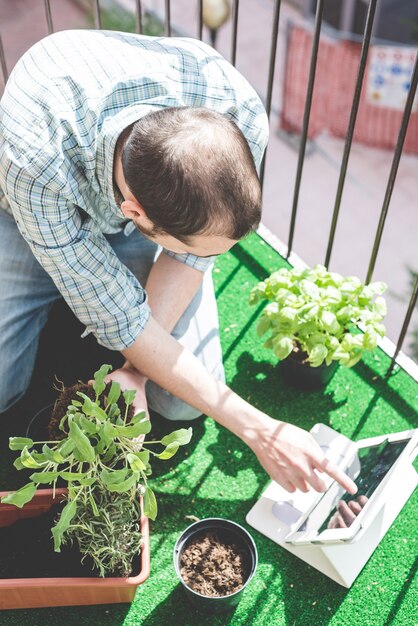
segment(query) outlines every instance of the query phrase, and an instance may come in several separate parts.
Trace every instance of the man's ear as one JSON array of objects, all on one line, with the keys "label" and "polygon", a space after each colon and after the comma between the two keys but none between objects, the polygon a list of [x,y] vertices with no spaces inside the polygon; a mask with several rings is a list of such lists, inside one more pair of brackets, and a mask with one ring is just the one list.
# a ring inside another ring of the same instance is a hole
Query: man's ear
[{"label": "man's ear", "polygon": [[136,221],[140,219],[148,218],[144,209],[140,204],[135,201],[129,200],[124,200],[121,205],[121,209],[126,218]]}]

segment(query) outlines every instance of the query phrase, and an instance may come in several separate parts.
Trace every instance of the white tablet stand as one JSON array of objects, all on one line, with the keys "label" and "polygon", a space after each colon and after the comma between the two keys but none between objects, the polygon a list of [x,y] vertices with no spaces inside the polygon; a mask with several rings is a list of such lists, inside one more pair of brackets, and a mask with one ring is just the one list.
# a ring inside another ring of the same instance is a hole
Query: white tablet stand
[{"label": "white tablet stand", "polygon": [[351,471],[355,476],[359,468],[358,453],[361,449],[379,445],[386,441],[406,443],[403,450],[377,487],[364,508],[349,528],[326,530],[322,532],[307,532],[305,521],[313,510],[315,515],[325,519],[335,505],[331,490],[335,492],[337,485],[328,477],[328,490],[324,495],[313,491],[289,493],[276,483],[272,481],[247,516],[247,522],[257,530],[341,585],[350,587],[418,484],[417,473],[412,464],[417,453],[418,429],[366,439],[354,442],[325,425],[317,423],[310,432],[329,458],[345,471],[351,464]]}]

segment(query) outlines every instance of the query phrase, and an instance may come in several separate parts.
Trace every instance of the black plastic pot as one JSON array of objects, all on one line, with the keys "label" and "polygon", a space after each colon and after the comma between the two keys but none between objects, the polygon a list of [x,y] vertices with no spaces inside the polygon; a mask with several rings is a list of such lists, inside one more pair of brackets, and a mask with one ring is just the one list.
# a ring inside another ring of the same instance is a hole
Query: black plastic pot
[{"label": "black plastic pot", "polygon": [[48,440],[48,426],[49,420],[51,416],[54,405],[53,403],[46,406],[41,409],[33,416],[28,425],[26,431],[25,436],[29,437],[35,441],[44,441]]},{"label": "black plastic pot", "polygon": [[290,386],[303,390],[311,391],[320,389],[326,386],[333,376],[338,367],[338,362],[334,361],[329,365],[323,364],[318,367],[313,367],[309,364],[303,363],[291,354],[291,355],[281,362],[279,366],[285,381]]},{"label": "black plastic pot", "polygon": [[[240,525],[232,521],[220,518],[207,518],[192,524],[184,531],[177,541],[174,548],[174,567],[187,596],[191,603],[203,611],[215,613],[221,613],[232,610],[235,608],[242,596],[243,591],[250,581],[255,573],[258,561],[258,555],[256,546],[250,534]],[[223,531],[227,531],[228,535],[234,538],[248,550],[248,560],[250,564],[248,577],[242,588],[230,595],[219,597],[205,596],[191,589],[183,580],[180,571],[180,566],[181,556],[186,546],[191,540],[205,531],[216,531],[221,534]]]}]

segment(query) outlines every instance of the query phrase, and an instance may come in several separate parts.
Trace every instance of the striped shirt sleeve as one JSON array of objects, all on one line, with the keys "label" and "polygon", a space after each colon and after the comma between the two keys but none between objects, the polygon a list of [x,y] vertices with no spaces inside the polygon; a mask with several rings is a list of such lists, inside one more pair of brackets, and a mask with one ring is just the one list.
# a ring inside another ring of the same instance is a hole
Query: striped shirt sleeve
[{"label": "striped shirt sleeve", "polygon": [[102,345],[114,350],[121,350],[132,344],[145,326],[150,316],[145,292],[131,272],[120,261],[90,216],[83,220],[76,206],[66,199],[68,181],[61,180],[59,171],[51,178],[51,167],[41,170],[38,165],[26,161],[24,155],[18,155],[5,144],[2,151],[2,164],[0,182],[7,196],[19,229],[31,248],[35,257],[49,274],[75,314],[86,327],[86,331],[94,334]]}]

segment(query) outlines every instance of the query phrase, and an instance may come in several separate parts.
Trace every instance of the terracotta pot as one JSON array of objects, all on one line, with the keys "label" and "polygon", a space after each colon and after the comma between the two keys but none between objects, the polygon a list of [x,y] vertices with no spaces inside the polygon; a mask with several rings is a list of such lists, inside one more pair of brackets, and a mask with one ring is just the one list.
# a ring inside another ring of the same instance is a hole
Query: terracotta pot
[{"label": "terracotta pot", "polygon": [[[125,578],[52,578],[0,579],[0,609],[12,609],[59,606],[87,605],[129,602],[133,600],[137,586],[141,584],[148,578],[150,569],[149,536],[148,520],[142,513],[140,523],[140,529],[143,541],[141,549],[141,569],[137,576]],[[56,489],[54,498],[52,489],[42,489],[37,491],[33,499],[21,509],[9,504],[0,504],[0,527],[7,526],[20,519],[34,517],[46,512],[66,494],[66,489]],[[10,492],[0,492],[0,497],[7,495]]]}]

